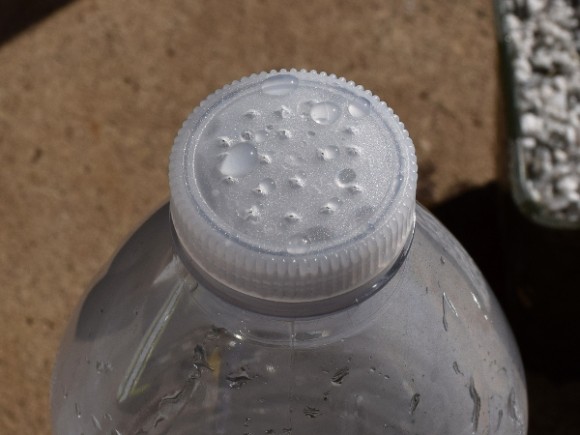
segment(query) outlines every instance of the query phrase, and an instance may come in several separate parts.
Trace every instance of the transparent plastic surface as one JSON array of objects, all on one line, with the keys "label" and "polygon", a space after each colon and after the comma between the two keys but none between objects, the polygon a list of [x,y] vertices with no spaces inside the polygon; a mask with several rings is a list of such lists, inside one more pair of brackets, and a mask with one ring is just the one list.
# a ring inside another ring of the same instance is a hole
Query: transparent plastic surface
[{"label": "transparent plastic surface", "polygon": [[174,250],[168,205],[163,207],[135,232],[83,300],[69,326],[55,367],[52,392],[53,429],[55,434],[252,434],[345,435],[396,434],[452,435],[467,434],[526,434],[527,406],[524,377],[518,351],[500,308],[476,267],[455,239],[426,211],[418,206],[414,235],[407,254],[394,265],[390,279],[372,295],[342,309],[324,315],[292,318],[259,314],[227,302],[194,280]]}]

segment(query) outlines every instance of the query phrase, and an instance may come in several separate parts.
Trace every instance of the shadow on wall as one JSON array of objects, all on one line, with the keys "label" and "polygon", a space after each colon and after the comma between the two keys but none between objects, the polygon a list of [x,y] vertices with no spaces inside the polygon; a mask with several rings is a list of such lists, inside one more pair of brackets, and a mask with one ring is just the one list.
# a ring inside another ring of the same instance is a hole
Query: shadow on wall
[{"label": "shadow on wall", "polygon": [[15,36],[19,33],[47,16],[61,7],[73,2],[73,0],[0,0],[0,45]]}]

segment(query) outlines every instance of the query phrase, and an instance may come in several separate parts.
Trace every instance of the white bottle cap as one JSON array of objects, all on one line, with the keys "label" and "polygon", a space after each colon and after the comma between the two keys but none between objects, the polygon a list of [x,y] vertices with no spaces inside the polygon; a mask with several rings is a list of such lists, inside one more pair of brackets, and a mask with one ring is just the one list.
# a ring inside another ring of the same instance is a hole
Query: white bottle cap
[{"label": "white bottle cap", "polygon": [[307,71],[283,70],[250,76],[225,87],[208,97],[187,119],[175,140],[170,163],[171,212],[176,234],[182,249],[200,274],[233,295],[270,303],[314,303],[342,296],[363,287],[385,273],[401,254],[414,226],[417,168],[413,145],[403,125],[389,107],[363,88],[336,76]]}]

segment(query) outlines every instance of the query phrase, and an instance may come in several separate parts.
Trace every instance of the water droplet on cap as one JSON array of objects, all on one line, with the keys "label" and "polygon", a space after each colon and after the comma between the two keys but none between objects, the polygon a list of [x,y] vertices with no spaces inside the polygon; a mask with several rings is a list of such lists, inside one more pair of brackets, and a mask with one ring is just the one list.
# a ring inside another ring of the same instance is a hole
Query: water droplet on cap
[{"label": "water droplet on cap", "polygon": [[283,140],[291,138],[291,136],[292,136],[290,131],[286,129],[282,129],[277,132],[278,139],[279,138]]},{"label": "water droplet on cap", "polygon": [[270,156],[266,154],[259,154],[259,160],[260,164],[270,164],[272,160]]},{"label": "water droplet on cap", "polygon": [[257,118],[260,114],[257,110],[249,110],[242,116],[247,119],[253,119]]},{"label": "water droplet on cap", "polygon": [[352,185],[348,186],[348,191],[352,194],[358,194],[362,192],[362,188],[358,185],[354,184],[356,185]]},{"label": "water droplet on cap", "polygon": [[356,118],[360,118],[365,116],[370,113],[370,102],[366,98],[362,97],[358,97],[357,99],[351,102],[348,106],[348,110],[351,115]]},{"label": "water droplet on cap", "polygon": [[281,96],[289,94],[295,90],[298,86],[299,82],[298,78],[292,75],[288,74],[279,74],[270,77],[262,82],[261,87],[263,92],[268,95],[275,96]]},{"label": "water droplet on cap", "polygon": [[300,188],[304,186],[305,185],[305,181],[301,177],[297,176],[293,176],[288,180],[291,187],[294,188]]},{"label": "water droplet on cap", "polygon": [[264,141],[267,137],[268,136],[268,132],[265,130],[260,130],[255,133],[254,140],[256,143],[260,143]]},{"label": "water droplet on cap", "polygon": [[248,130],[241,133],[242,140],[243,139],[247,141],[251,140],[255,137],[254,136],[253,132]]},{"label": "water droplet on cap", "polygon": [[313,105],[314,105],[318,102],[313,100],[310,100],[302,102],[298,105],[298,112],[301,116],[305,118],[310,116],[310,112]]},{"label": "water droplet on cap", "polygon": [[297,213],[293,212],[288,212],[284,217],[285,220],[290,223],[294,223],[298,222],[301,218]]},{"label": "water droplet on cap", "polygon": [[232,142],[232,140],[227,137],[223,136],[222,137],[218,137],[216,141],[217,145],[222,148],[228,148],[231,146]]},{"label": "water droplet on cap", "polygon": [[273,112],[279,118],[283,119],[287,119],[291,117],[292,116],[292,112],[291,109],[286,106],[282,105],[281,108]]},{"label": "water droplet on cap", "polygon": [[331,160],[337,157],[339,153],[339,151],[338,147],[334,146],[328,146],[330,147],[319,148],[317,151],[317,157],[322,160],[326,161]]},{"label": "water droplet on cap", "polygon": [[335,212],[339,207],[341,205],[341,201],[340,199],[335,197],[336,198],[331,198],[328,202],[323,205],[320,211],[321,213],[326,214],[331,214]]},{"label": "water droplet on cap", "polygon": [[250,221],[257,221],[259,217],[259,211],[257,207],[256,206],[252,206],[249,208],[244,210],[242,214],[242,216],[245,220]]},{"label": "water droplet on cap", "polygon": [[339,107],[335,103],[329,102],[323,102],[312,105],[310,112],[310,117],[317,123],[321,125],[329,125],[335,122],[340,116],[341,112]]},{"label": "water droplet on cap", "polygon": [[270,178],[265,178],[267,179],[262,180],[258,185],[253,191],[256,195],[260,196],[264,196],[267,195],[272,192],[275,188],[275,182],[274,180]]},{"label": "water droplet on cap", "polygon": [[345,148],[348,156],[354,157],[359,156],[361,152],[360,148],[355,146],[350,146]]},{"label": "water droplet on cap", "polygon": [[356,174],[354,170],[350,168],[345,168],[338,173],[337,180],[339,185],[344,185],[348,184],[352,182],[356,179]]},{"label": "water droplet on cap", "polygon": [[257,150],[253,144],[249,142],[243,142],[232,147],[228,154],[219,165],[220,172],[224,175],[232,177],[238,177],[246,175],[253,171],[259,163]]}]

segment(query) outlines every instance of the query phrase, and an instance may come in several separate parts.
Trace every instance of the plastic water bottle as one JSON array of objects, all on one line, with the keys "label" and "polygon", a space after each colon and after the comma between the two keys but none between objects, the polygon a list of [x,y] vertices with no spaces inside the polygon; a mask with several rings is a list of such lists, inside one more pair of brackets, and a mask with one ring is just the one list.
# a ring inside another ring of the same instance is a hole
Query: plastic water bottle
[{"label": "plastic water bottle", "polygon": [[389,434],[526,434],[527,404],[524,377],[517,347],[497,302],[479,272],[457,241],[415,200],[417,168],[413,145],[396,114],[375,96],[350,82],[328,74],[293,70],[258,74],[230,84],[207,98],[185,122],[176,139],[170,163],[171,200],[144,223],[114,257],[107,271],[87,294],[70,323],[55,367],[52,392],[54,434],[236,434],[352,435]]}]

